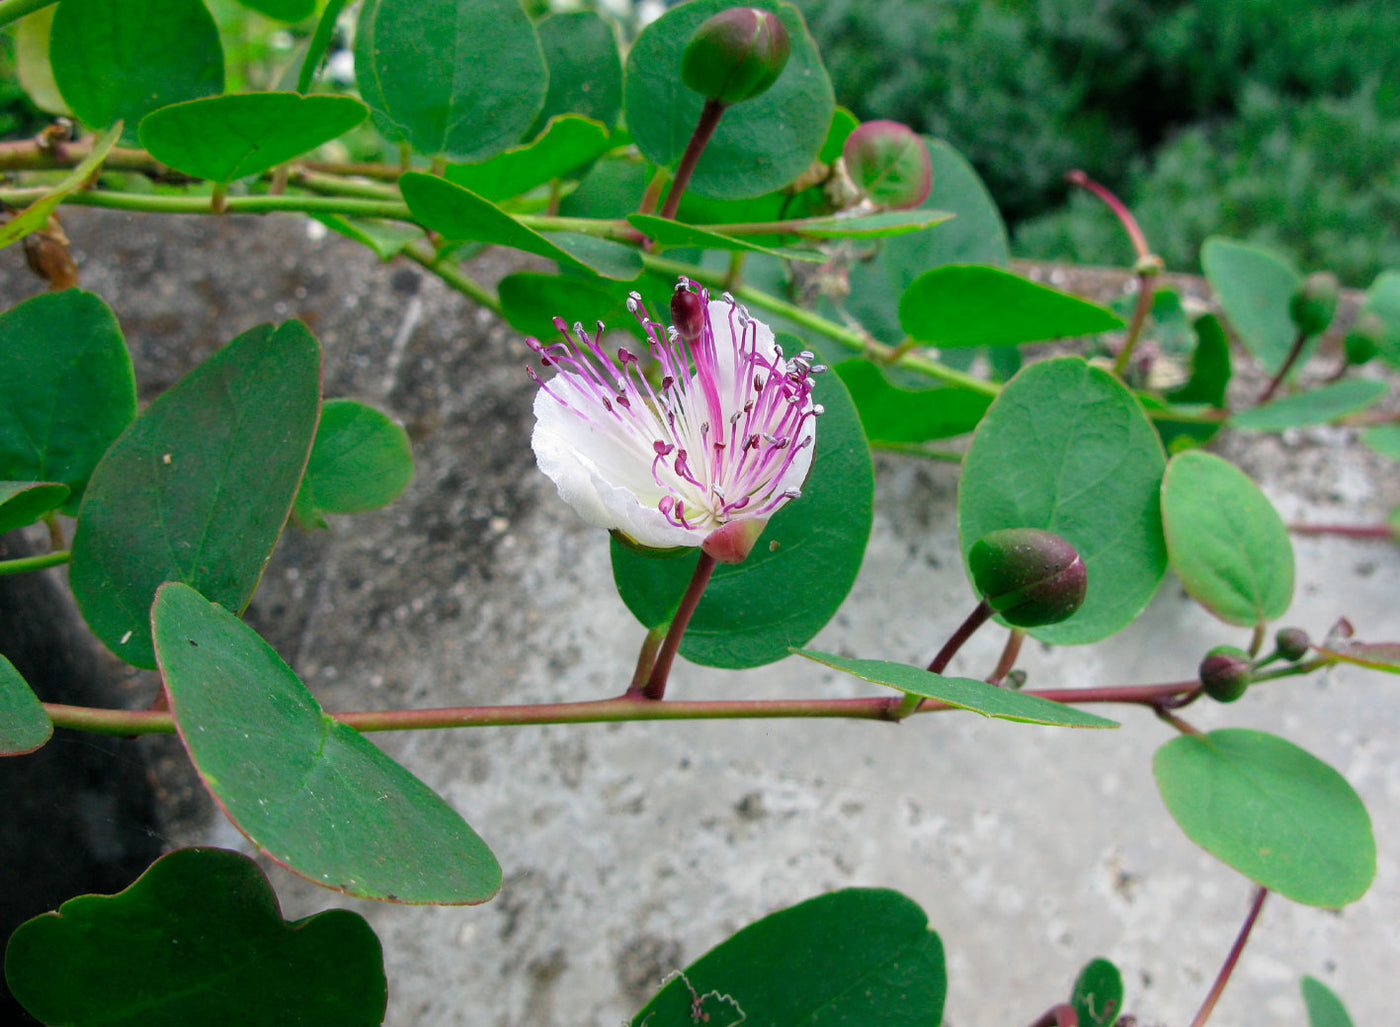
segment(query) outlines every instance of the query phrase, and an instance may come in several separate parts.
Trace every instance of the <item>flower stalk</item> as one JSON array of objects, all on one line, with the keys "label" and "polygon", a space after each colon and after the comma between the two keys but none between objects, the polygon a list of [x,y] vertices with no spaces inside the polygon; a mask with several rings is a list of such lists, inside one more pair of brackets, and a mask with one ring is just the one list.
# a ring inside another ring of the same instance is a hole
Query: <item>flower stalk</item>
[{"label": "flower stalk", "polygon": [[695,570],[680,603],[675,616],[668,628],[642,692],[643,697],[649,700],[661,700],[664,696],[671,666],[678,651],[682,637],[716,566],[716,559],[702,550]]}]

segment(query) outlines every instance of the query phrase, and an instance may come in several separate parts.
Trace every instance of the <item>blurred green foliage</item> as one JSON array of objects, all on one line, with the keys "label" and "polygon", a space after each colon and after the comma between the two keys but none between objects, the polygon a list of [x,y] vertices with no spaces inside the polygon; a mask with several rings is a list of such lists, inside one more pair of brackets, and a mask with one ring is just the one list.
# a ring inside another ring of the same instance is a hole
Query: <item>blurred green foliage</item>
[{"label": "blurred green foliage", "polygon": [[973,161],[1016,231],[1016,251],[1023,256],[1121,264],[1132,259],[1128,245],[1101,205],[1084,195],[1069,197],[1063,174],[1076,166],[1120,193],[1140,216],[1150,241],[1173,268],[1194,269],[1201,240],[1215,232],[1277,245],[1305,268],[1331,268],[1350,284],[1366,284],[1379,268],[1400,263],[1400,6],[1392,0],[884,0],[797,0],[818,40],[841,102],[863,118],[889,117],[948,140]]}]

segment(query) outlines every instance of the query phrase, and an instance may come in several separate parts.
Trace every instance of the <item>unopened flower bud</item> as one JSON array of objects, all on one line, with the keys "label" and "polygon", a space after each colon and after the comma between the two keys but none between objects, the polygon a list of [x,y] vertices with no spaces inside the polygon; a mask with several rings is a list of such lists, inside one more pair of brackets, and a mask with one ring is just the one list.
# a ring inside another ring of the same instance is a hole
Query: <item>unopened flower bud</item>
[{"label": "unopened flower bud", "polygon": [[1344,347],[1347,362],[1351,365],[1364,365],[1376,356],[1385,340],[1386,332],[1385,324],[1375,312],[1367,312],[1358,319],[1345,336]]},{"label": "unopened flower bud", "polygon": [[1330,272],[1315,272],[1307,277],[1290,298],[1290,315],[1294,324],[1303,335],[1310,337],[1322,333],[1332,321],[1336,311],[1339,295],[1339,282],[1336,275]]},{"label": "unopened flower bud", "polygon": [[1060,536],[1040,529],[1020,528],[994,531],[982,536],[968,552],[968,566],[975,586],[985,602],[1008,623],[1016,627],[1033,627],[1060,622],[1075,613],[1084,601],[1087,584],[1086,567],[1073,545]]},{"label": "unopened flower bud", "polygon": [[678,286],[672,295],[670,305],[671,309],[672,323],[683,342],[689,345],[699,339],[703,329],[705,313],[705,304],[699,294],[683,286]]},{"label": "unopened flower bud", "polygon": [[843,149],[843,157],[848,175],[869,199],[883,207],[905,209],[917,207],[928,197],[932,182],[932,168],[928,151],[920,137],[906,126],[893,121],[881,120],[863,123],[848,136]]},{"label": "unopened flower bud", "polygon": [[681,78],[688,87],[711,99],[730,105],[764,93],[782,73],[790,53],[790,39],[786,28],[775,14],[750,7],[735,7],[720,12],[701,24],[689,41],[682,56]]},{"label": "unopened flower bud", "polygon": [[1211,649],[1201,663],[1198,672],[1206,694],[1222,703],[1234,702],[1244,694],[1252,678],[1252,666],[1248,654],[1243,650],[1233,646],[1223,645]]},{"label": "unopened flower bud", "polygon": [[1276,633],[1275,642],[1278,654],[1290,662],[1295,662],[1301,659],[1309,650],[1311,643],[1307,632],[1299,628],[1283,628]]}]

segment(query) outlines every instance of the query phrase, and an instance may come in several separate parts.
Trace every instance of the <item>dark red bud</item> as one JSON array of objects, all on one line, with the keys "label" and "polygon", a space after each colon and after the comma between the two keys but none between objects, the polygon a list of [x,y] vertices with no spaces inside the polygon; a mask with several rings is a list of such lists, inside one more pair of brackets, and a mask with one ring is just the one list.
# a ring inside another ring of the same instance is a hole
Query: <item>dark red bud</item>
[{"label": "dark red bud", "polygon": [[687,344],[691,344],[700,338],[703,330],[705,311],[705,303],[699,294],[683,286],[678,286],[671,298],[671,308],[672,322],[682,340]]},{"label": "dark red bud", "polygon": [[1252,666],[1248,654],[1243,650],[1233,646],[1223,645],[1211,649],[1201,663],[1198,672],[1206,694],[1222,703],[1234,702],[1244,694],[1252,678]]},{"label": "dark red bud", "polygon": [[974,584],[986,603],[1009,624],[1018,627],[1034,627],[1060,622],[1075,613],[1083,603],[1087,588],[1087,570],[1075,547],[1061,536],[1040,529],[1018,528],[990,532],[978,540],[969,551],[967,561]]},{"label": "dark red bud", "polygon": [[774,13],[749,7],[735,7],[722,11],[703,22],[689,41],[682,56],[681,77],[687,86],[704,96],[729,105],[764,93],[782,73],[790,53],[790,38],[784,25]]},{"label": "dark red bud", "polygon": [[1277,632],[1275,638],[1276,648],[1280,656],[1291,662],[1296,662],[1305,656],[1311,645],[1309,634],[1300,628],[1283,628]]},{"label": "dark red bud", "polygon": [[851,132],[844,145],[843,156],[848,174],[857,187],[874,202],[887,208],[902,209],[917,207],[928,197],[933,182],[930,156],[921,138],[909,128],[897,122],[882,120],[864,123]]}]

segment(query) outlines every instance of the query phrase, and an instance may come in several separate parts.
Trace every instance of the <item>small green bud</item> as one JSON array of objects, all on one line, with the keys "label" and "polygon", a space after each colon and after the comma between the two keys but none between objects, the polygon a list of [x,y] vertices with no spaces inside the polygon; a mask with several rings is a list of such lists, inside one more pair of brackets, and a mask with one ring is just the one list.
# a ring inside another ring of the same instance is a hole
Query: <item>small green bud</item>
[{"label": "small green bud", "polygon": [[932,183],[932,168],[928,151],[920,137],[905,125],[893,121],[879,120],[864,123],[851,132],[843,146],[843,156],[848,174],[857,187],[876,204],[893,209],[907,209],[919,206],[928,197]]},{"label": "small green bud", "polygon": [[1339,296],[1339,282],[1336,276],[1330,272],[1315,272],[1307,277],[1290,298],[1290,318],[1302,334],[1309,337],[1321,334],[1331,322],[1336,312]]},{"label": "small green bud", "polygon": [[968,566],[975,586],[985,602],[1009,624],[1024,628],[1058,623],[1079,610],[1085,598],[1087,583],[1087,570],[1075,547],[1062,537],[1040,529],[1020,528],[994,531],[982,536],[968,552]]},{"label": "small green bud", "polygon": [[1275,642],[1278,654],[1290,662],[1295,662],[1301,659],[1309,650],[1311,643],[1307,632],[1299,628],[1283,628],[1276,633]]},{"label": "small green bud", "polygon": [[682,57],[681,78],[688,87],[711,99],[730,105],[764,93],[782,73],[790,53],[790,38],[784,25],[775,14],[750,7],[737,7],[724,10],[703,22],[687,44]]},{"label": "small green bud", "polygon": [[1245,651],[1234,646],[1222,645],[1211,649],[1201,663],[1198,672],[1206,694],[1222,703],[1234,702],[1244,694],[1252,678],[1253,671],[1249,656]]},{"label": "small green bud", "polygon": [[1386,334],[1385,324],[1375,312],[1367,312],[1359,317],[1345,336],[1344,345],[1346,359],[1348,364],[1357,366],[1366,364],[1376,356],[1385,340]]}]

